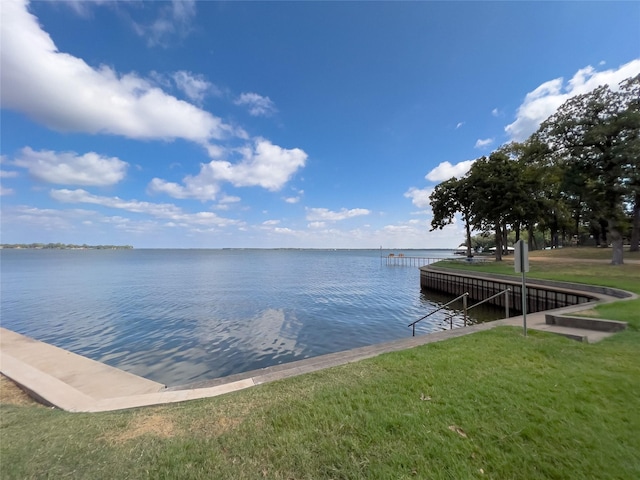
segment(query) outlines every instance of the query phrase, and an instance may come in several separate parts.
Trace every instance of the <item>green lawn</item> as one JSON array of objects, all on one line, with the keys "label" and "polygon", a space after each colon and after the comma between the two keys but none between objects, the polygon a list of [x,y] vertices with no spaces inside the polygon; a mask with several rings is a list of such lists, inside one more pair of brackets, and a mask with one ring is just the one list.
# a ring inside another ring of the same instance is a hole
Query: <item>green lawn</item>
[{"label": "green lawn", "polygon": [[[612,248],[578,247],[566,247],[566,248],[546,250],[537,250],[529,252],[530,258],[572,258],[580,260],[605,260],[610,261],[612,257]],[[624,250],[624,259],[633,260],[640,260],[640,252],[630,252],[627,246]]]},{"label": "green lawn", "polygon": [[[2,478],[148,478],[313,479],[492,478],[497,479],[640,478],[640,331],[630,329],[593,346],[533,331],[525,339],[518,328],[504,327],[260,386],[220,397],[178,404],[103,414],[72,414],[39,406],[0,404],[0,472]],[[629,278],[621,269],[591,272],[600,283],[624,283],[640,294],[640,279]],[[555,264],[540,268],[539,275],[556,275]],[[622,315],[638,316],[632,309]]]}]

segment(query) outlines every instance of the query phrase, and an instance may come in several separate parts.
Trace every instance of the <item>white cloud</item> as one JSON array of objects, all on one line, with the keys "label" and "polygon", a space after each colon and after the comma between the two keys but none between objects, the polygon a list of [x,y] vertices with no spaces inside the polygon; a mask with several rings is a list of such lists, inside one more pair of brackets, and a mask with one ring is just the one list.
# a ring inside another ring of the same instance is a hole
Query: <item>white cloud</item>
[{"label": "white cloud", "polygon": [[538,129],[539,125],[550,116],[568,99],[574,96],[590,92],[599,86],[607,84],[613,90],[617,90],[619,82],[627,78],[632,77],[640,73],[640,59],[636,59],[615,69],[596,71],[591,65],[579,70],[566,84],[563,78],[558,78],[545,82],[527,94],[523,102],[518,109],[515,121],[505,127],[505,131],[509,135],[511,140],[523,141]]},{"label": "white cloud", "polygon": [[289,197],[285,197],[284,200],[287,203],[291,204],[295,204],[299,202],[304,194],[304,190],[300,189],[298,190],[294,189],[292,190],[296,191],[297,195]]},{"label": "white cloud", "polygon": [[0,170],[0,178],[15,178],[19,176],[18,172],[14,171],[12,171]]},{"label": "white cloud", "polygon": [[[21,205],[13,207],[9,207],[3,211],[3,224],[12,225],[11,233],[17,235],[11,243],[22,243],[34,238],[35,231],[39,242],[57,241],[78,243],[78,238],[85,239],[89,243],[104,243],[105,230],[101,226],[112,226],[116,231],[128,234],[156,234],[160,222],[153,220],[134,220],[117,216],[104,216],[96,211],[81,209],[45,209]],[[131,240],[128,235],[119,240],[115,240],[109,243],[127,243]],[[42,236],[47,231],[46,235]]]},{"label": "white cloud", "polygon": [[262,225],[268,226],[272,226],[280,224],[280,220],[267,220],[263,222]]},{"label": "white cloud", "polygon": [[172,0],[170,5],[163,2],[165,6],[159,10],[158,17],[152,22],[146,25],[134,22],[134,29],[138,34],[146,39],[149,46],[166,46],[171,38],[176,35],[182,38],[186,37],[191,31],[191,23],[196,14],[196,9],[195,0]]},{"label": "white cloud", "polygon": [[86,203],[98,205],[106,207],[125,210],[130,212],[150,215],[162,219],[169,220],[179,226],[217,226],[221,227],[242,223],[238,221],[221,217],[212,212],[207,212],[185,213],[178,207],[172,204],[153,203],[135,200],[124,200],[117,197],[110,197],[94,195],[82,189],[71,190],[65,189],[53,190],[50,193],[51,197],[59,202],[68,203]]},{"label": "white cloud", "polygon": [[227,161],[213,161],[203,167],[208,175],[217,181],[226,181],[237,187],[250,186],[259,186],[271,191],[280,190],[299,168],[304,167],[308,155],[300,148],[286,149],[278,146],[263,138],[257,138],[252,146],[241,149],[241,162],[233,164]]},{"label": "white cloud", "polygon": [[15,190],[11,188],[3,187],[5,186],[0,185],[0,196],[4,196],[13,195],[15,192]]},{"label": "white cloud", "polygon": [[171,217],[173,221],[179,222],[179,225],[184,226],[196,225],[213,226],[223,227],[231,225],[236,225],[242,223],[238,221],[221,217],[212,212],[198,212],[194,213],[184,213]]},{"label": "white cloud", "polygon": [[489,138],[485,139],[478,139],[473,147],[478,148],[484,148],[490,145],[494,142],[494,138]]},{"label": "white cloud", "polygon": [[104,157],[92,151],[81,156],[74,152],[57,152],[45,150],[35,151],[28,147],[21,149],[20,155],[13,163],[17,166],[28,169],[30,175],[41,181],[49,183],[71,185],[100,186],[112,185],[119,182],[125,177],[128,164],[115,157]]},{"label": "white cloud", "polygon": [[219,89],[209,82],[201,75],[197,75],[190,72],[181,70],[173,73],[172,77],[176,85],[190,100],[200,104],[208,93],[216,95],[220,95]]},{"label": "white cloud", "polygon": [[308,225],[308,228],[314,229],[318,229],[325,228],[326,226],[326,222],[323,222],[318,221],[314,222],[310,222]]},{"label": "white cloud", "polygon": [[281,234],[293,235],[297,235],[297,232],[289,228],[285,227],[277,227],[272,230],[276,233]]},{"label": "white cloud", "polygon": [[495,117],[497,117],[501,115],[501,112],[496,108],[494,108],[491,113]]},{"label": "white cloud", "polygon": [[164,217],[181,213],[181,209],[173,204],[163,204],[146,202],[134,200],[124,200],[117,197],[110,197],[94,195],[82,189],[71,190],[67,189],[53,189],[50,193],[51,197],[58,201],[66,203],[87,203],[99,205],[107,207],[121,209],[136,213],[141,213]]},{"label": "white cloud", "polygon": [[91,6],[107,4],[113,3],[112,0],[66,0],[63,2],[58,2],[65,5],[73,10],[77,14],[82,17],[91,17]]},{"label": "white cloud", "polygon": [[[208,144],[206,148],[208,156],[212,159],[220,159],[227,155],[229,151],[225,147],[218,145],[212,144]],[[240,138],[248,138],[248,136],[244,135]]]},{"label": "white cloud", "polygon": [[344,208],[339,211],[331,211],[325,208],[306,208],[307,212],[306,219],[309,221],[339,221],[358,216],[368,215],[371,213],[369,210],[360,208],[352,209],[348,210]]},{"label": "white cloud", "polygon": [[50,209],[45,209],[22,205],[12,207],[3,210],[2,219],[3,223],[10,224],[17,229],[28,228],[34,229],[38,232],[48,231],[63,232],[74,230],[74,225],[79,221],[96,216],[95,212],[79,209],[62,210]]},{"label": "white cloud", "polygon": [[410,198],[412,202],[415,206],[419,208],[424,209],[430,208],[430,204],[429,197],[434,189],[430,187],[423,189],[419,189],[412,186],[404,195],[405,198]]},{"label": "white cloud", "polygon": [[241,198],[237,196],[233,196],[225,195],[220,198],[219,203],[224,204],[226,204],[237,203],[241,201]]},{"label": "white cloud", "polygon": [[135,73],[120,75],[108,66],[91,67],[81,59],[59,51],[48,33],[42,30],[35,16],[28,12],[26,0],[3,1],[0,40],[3,49],[0,58],[0,79],[2,86],[0,97],[2,107],[18,111],[54,130],[68,132],[82,132],[94,134],[112,134],[139,139],[170,139],[181,138],[206,145],[212,139],[221,139],[236,133],[233,128],[207,112],[167,94]]},{"label": "white cloud", "polygon": [[191,198],[198,199],[203,201],[215,199],[220,189],[219,184],[213,181],[209,181],[203,174],[201,169],[201,174],[196,176],[189,175],[184,178],[182,185],[174,182],[170,182],[157,178],[153,178],[149,184],[147,189],[149,193],[163,193],[178,199],[186,199]]},{"label": "white cloud", "polygon": [[239,150],[241,158],[237,164],[222,160],[215,160],[201,166],[199,174],[195,176],[188,176],[183,179],[183,185],[154,178],[149,185],[149,191],[166,193],[175,198],[194,198],[202,200],[213,200],[220,189],[219,185],[223,182],[227,182],[237,187],[259,186],[270,191],[280,190],[299,168],[304,166],[308,155],[300,149],[285,149],[273,144],[265,139],[257,138],[252,146],[247,146]]},{"label": "white cloud", "polygon": [[397,234],[403,234],[412,233],[415,231],[415,227],[408,225],[388,225],[384,227],[383,226],[383,230],[388,233]]},{"label": "white cloud", "polygon": [[441,163],[429,172],[425,177],[428,180],[434,182],[439,182],[447,180],[453,177],[459,178],[465,175],[469,171],[475,160],[469,160],[465,161],[462,161],[454,165],[447,161]]},{"label": "white cloud", "polygon": [[255,93],[242,93],[238,99],[233,102],[237,105],[248,106],[250,115],[255,116],[272,116],[277,110],[273,102],[269,97],[264,97]]},{"label": "white cloud", "polygon": [[226,211],[230,210],[232,205],[240,202],[241,198],[237,196],[224,195],[218,200],[218,204],[211,207],[212,210],[217,210]]},{"label": "white cloud", "polygon": [[461,122],[457,123],[457,124],[455,128],[458,129],[462,127],[465,123],[466,122]]},{"label": "white cloud", "polygon": [[394,248],[394,246],[401,248],[405,245],[411,245],[411,248],[455,248],[464,237],[464,229],[453,225],[449,225],[442,230],[430,231],[431,227],[428,218],[420,221],[401,222],[396,224],[387,225],[382,228],[380,232],[376,232],[376,236],[381,238],[380,244],[385,246],[385,248]]}]

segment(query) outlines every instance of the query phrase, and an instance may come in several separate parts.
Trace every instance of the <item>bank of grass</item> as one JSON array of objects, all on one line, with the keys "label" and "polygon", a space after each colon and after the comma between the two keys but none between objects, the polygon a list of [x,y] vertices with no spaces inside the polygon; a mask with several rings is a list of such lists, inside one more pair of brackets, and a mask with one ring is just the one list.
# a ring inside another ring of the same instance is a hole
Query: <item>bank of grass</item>
[{"label": "bank of grass", "polygon": [[[589,345],[533,331],[524,339],[519,329],[504,327],[379,357],[206,400],[120,412],[96,414],[72,414],[39,406],[0,404],[0,471],[2,478],[192,478],[274,479],[529,478],[640,478],[640,331],[625,331],[598,344]],[[640,284],[630,283],[640,294]]]},{"label": "bank of grass", "polygon": [[[580,247],[565,247],[567,248],[544,250],[537,250],[529,252],[530,258],[557,258],[566,259],[589,260],[597,260],[610,261],[612,257],[612,248]],[[628,247],[624,247],[624,259],[633,260],[640,260],[640,251],[636,252],[630,252]]]}]

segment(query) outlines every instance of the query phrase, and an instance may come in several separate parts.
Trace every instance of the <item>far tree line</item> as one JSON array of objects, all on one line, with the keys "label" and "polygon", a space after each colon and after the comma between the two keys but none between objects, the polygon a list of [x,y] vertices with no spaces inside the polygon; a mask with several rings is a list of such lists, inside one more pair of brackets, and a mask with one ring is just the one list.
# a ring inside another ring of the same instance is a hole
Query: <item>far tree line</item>
[{"label": "far tree line", "polygon": [[28,244],[0,244],[0,248],[7,249],[133,249],[133,246],[129,245],[90,245],[84,244],[80,245],[76,244],[50,243],[32,243]]},{"label": "far tree line", "polygon": [[617,92],[605,84],[588,93],[570,98],[525,141],[506,144],[490,154],[477,159],[467,174],[460,178],[452,178],[437,185],[430,197],[433,212],[432,231],[453,223],[454,215],[460,213],[465,224],[467,255],[472,256],[471,230],[495,233],[496,260],[501,260],[509,232],[515,232],[515,241],[526,231],[530,249],[540,248],[535,241],[537,231],[550,232],[551,246],[556,248],[562,240],[583,238],[586,232],[600,246],[612,246],[612,264],[623,264],[623,240],[629,240],[631,251],[638,251],[640,238],[640,75],[622,81]]}]

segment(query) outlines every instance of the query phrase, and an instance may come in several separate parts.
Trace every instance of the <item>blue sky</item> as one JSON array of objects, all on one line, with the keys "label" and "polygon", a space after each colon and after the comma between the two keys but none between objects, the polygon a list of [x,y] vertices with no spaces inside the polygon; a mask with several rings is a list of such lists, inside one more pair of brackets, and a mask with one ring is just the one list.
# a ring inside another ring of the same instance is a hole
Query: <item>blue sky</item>
[{"label": "blue sky", "polygon": [[1,6],[1,243],[51,242],[194,248],[248,247],[337,248],[455,248],[464,238],[461,222],[431,233],[428,195],[440,181],[466,173],[473,160],[512,140],[523,140],[567,98],[640,73],[640,2],[235,2],[45,1],[3,0]]}]

